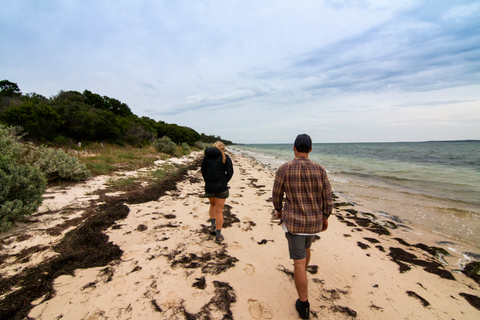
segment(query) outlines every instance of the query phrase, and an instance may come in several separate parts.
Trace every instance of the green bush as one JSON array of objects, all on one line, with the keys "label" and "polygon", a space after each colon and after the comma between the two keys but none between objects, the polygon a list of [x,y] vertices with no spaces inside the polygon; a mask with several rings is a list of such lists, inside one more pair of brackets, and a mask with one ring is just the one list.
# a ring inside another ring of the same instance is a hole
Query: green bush
[{"label": "green bush", "polygon": [[84,180],[90,176],[90,173],[86,166],[80,162],[78,158],[69,155],[61,149],[58,150],[42,146],[33,148],[29,153],[27,157],[27,161],[43,172],[48,180],[59,179],[77,181]]},{"label": "green bush", "polygon": [[91,175],[85,166],[76,158],[70,156],[62,150],[44,147],[36,147],[31,144],[25,144],[21,142],[21,136],[17,128],[0,125],[0,232],[7,230],[16,220],[23,216],[33,214],[42,203],[42,197],[47,185],[47,178],[58,178],[70,180],[81,180]]},{"label": "green bush", "polygon": [[205,149],[205,145],[202,141],[198,141],[195,143],[195,147],[197,147],[197,148],[202,150]]},{"label": "green bush", "polygon": [[190,148],[188,144],[186,143],[182,143],[181,148],[182,146],[182,151],[184,154],[188,154],[190,152]]},{"label": "green bush", "polygon": [[155,140],[153,144],[157,151],[160,152],[168,154],[173,156],[177,155],[177,148],[175,143],[167,136],[163,136],[162,138]]},{"label": "green bush", "polygon": [[21,158],[25,152],[26,146],[21,143],[18,135],[18,131],[14,128],[10,128],[0,125],[0,232],[7,230],[18,218],[34,213],[42,203],[42,196],[46,188],[47,182],[44,174],[37,168],[29,164],[24,162]]}]

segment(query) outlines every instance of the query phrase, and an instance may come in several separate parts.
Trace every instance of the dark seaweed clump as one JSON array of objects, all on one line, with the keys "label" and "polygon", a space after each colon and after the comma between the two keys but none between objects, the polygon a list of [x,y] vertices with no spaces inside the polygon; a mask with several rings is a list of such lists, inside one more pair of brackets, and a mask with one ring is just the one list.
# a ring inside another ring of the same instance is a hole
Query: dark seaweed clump
[{"label": "dark seaweed clump", "polygon": [[469,262],[462,271],[465,275],[473,279],[476,283],[480,284],[480,262]]},{"label": "dark seaweed clump", "polygon": [[183,314],[187,320],[204,319],[211,319],[213,309],[219,310],[223,315],[223,320],[233,320],[233,314],[231,309],[231,305],[236,302],[236,295],[233,288],[227,283],[218,281],[213,281],[215,289],[215,295],[208,303],[204,305],[198,313],[194,314],[187,312],[183,306]]},{"label": "dark seaweed clump", "polygon": [[465,293],[460,293],[460,295],[466,299],[470,304],[478,310],[480,310],[480,297],[473,295]]},{"label": "dark seaweed clump", "polygon": [[347,307],[341,306],[336,306],[336,305],[329,308],[335,313],[341,313],[346,315],[352,318],[356,318],[357,316],[357,312]]},{"label": "dark seaweed clump", "polygon": [[407,291],[407,293],[408,295],[417,299],[421,301],[421,302],[424,307],[428,307],[430,304],[429,302],[420,296],[416,293],[412,291]]},{"label": "dark seaweed clump", "polygon": [[182,253],[182,250],[178,250],[174,251],[167,256],[171,263],[171,267],[174,268],[181,267],[187,269],[200,268],[203,273],[208,274],[216,275],[234,266],[238,259],[227,254],[224,247],[218,251],[212,252],[206,252],[199,255],[192,253]]},{"label": "dark seaweed clump", "polygon": [[394,247],[389,247],[390,251],[389,255],[395,263],[399,265],[401,273],[405,272],[411,269],[411,267],[407,263],[423,267],[425,271],[438,275],[442,278],[452,280],[456,280],[450,271],[444,269],[444,268],[439,262],[435,261],[430,261],[424,260],[417,258],[414,254],[407,252],[403,249]]},{"label": "dark seaweed clump", "polygon": [[[343,217],[339,220],[351,227],[359,226],[364,228],[379,235],[383,235],[390,236],[391,233],[386,227],[374,222],[372,216],[374,215],[369,214],[370,218],[358,217],[358,211],[354,209],[342,209],[350,214]],[[349,219],[354,221],[354,223],[346,220],[344,219]]]}]

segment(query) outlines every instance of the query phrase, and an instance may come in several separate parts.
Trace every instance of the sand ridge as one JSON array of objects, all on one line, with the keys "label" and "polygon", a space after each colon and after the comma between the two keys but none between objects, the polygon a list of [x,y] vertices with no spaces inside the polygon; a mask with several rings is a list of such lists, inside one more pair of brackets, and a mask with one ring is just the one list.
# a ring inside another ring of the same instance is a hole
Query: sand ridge
[{"label": "sand ridge", "polygon": [[[298,319],[294,306],[296,294],[292,276],[293,264],[288,255],[286,238],[273,213],[271,195],[274,173],[248,157],[230,153],[235,170],[225,208],[224,242],[219,245],[212,241],[214,237],[208,223],[208,200],[203,197],[203,182],[198,166],[201,155],[197,154],[184,160],[190,164],[182,179],[161,187],[137,185],[135,189],[121,194],[95,193],[90,189],[102,190],[103,184],[98,182],[68,201],[61,195],[72,195],[72,190],[49,193],[48,205],[62,211],[66,204],[70,213],[44,212],[2,238],[0,281],[0,297],[5,303],[11,293],[20,290],[22,285],[9,283],[9,279],[19,280],[24,273],[47,260],[51,261],[63,257],[62,263],[72,260],[83,262],[84,268],[69,269],[62,274],[56,274],[53,266],[43,270],[52,277],[53,289],[29,301],[22,301],[24,314],[36,319]],[[431,248],[402,241],[391,227],[376,223],[370,215],[355,211],[355,206],[339,198],[328,230],[313,243],[311,264],[308,270],[311,318],[357,319],[471,319],[480,316],[480,310],[475,307],[480,291],[479,284],[462,274],[449,271],[441,265]],[[86,228],[88,237],[69,237],[69,231]],[[60,242],[72,250],[58,249]],[[88,256],[96,251],[97,255],[89,261]],[[71,226],[55,227],[73,221]],[[108,223],[96,217],[109,218]],[[0,301],[1,310],[8,310]],[[39,251],[28,249],[36,246]]]}]

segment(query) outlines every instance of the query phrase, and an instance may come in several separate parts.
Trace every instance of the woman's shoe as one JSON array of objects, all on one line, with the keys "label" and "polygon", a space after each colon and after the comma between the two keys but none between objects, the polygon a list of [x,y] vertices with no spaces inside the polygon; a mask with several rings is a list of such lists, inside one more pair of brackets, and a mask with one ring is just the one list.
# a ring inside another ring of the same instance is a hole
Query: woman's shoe
[{"label": "woman's shoe", "polygon": [[218,244],[220,244],[224,239],[223,235],[220,235],[215,237],[215,242]]}]

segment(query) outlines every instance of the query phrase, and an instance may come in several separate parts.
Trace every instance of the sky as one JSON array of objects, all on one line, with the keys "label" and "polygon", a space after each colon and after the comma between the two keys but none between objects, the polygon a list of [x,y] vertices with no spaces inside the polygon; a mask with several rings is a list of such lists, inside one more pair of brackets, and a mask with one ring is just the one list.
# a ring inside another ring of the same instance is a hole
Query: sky
[{"label": "sky", "polygon": [[290,0],[127,0],[0,0],[0,78],[16,83],[23,93],[36,93],[48,97],[56,96],[61,90],[90,91],[122,101],[137,115],[193,128],[198,132],[218,136],[237,143],[292,143],[298,133],[308,133],[315,142],[383,142],[480,139],[480,1],[454,0]]}]

